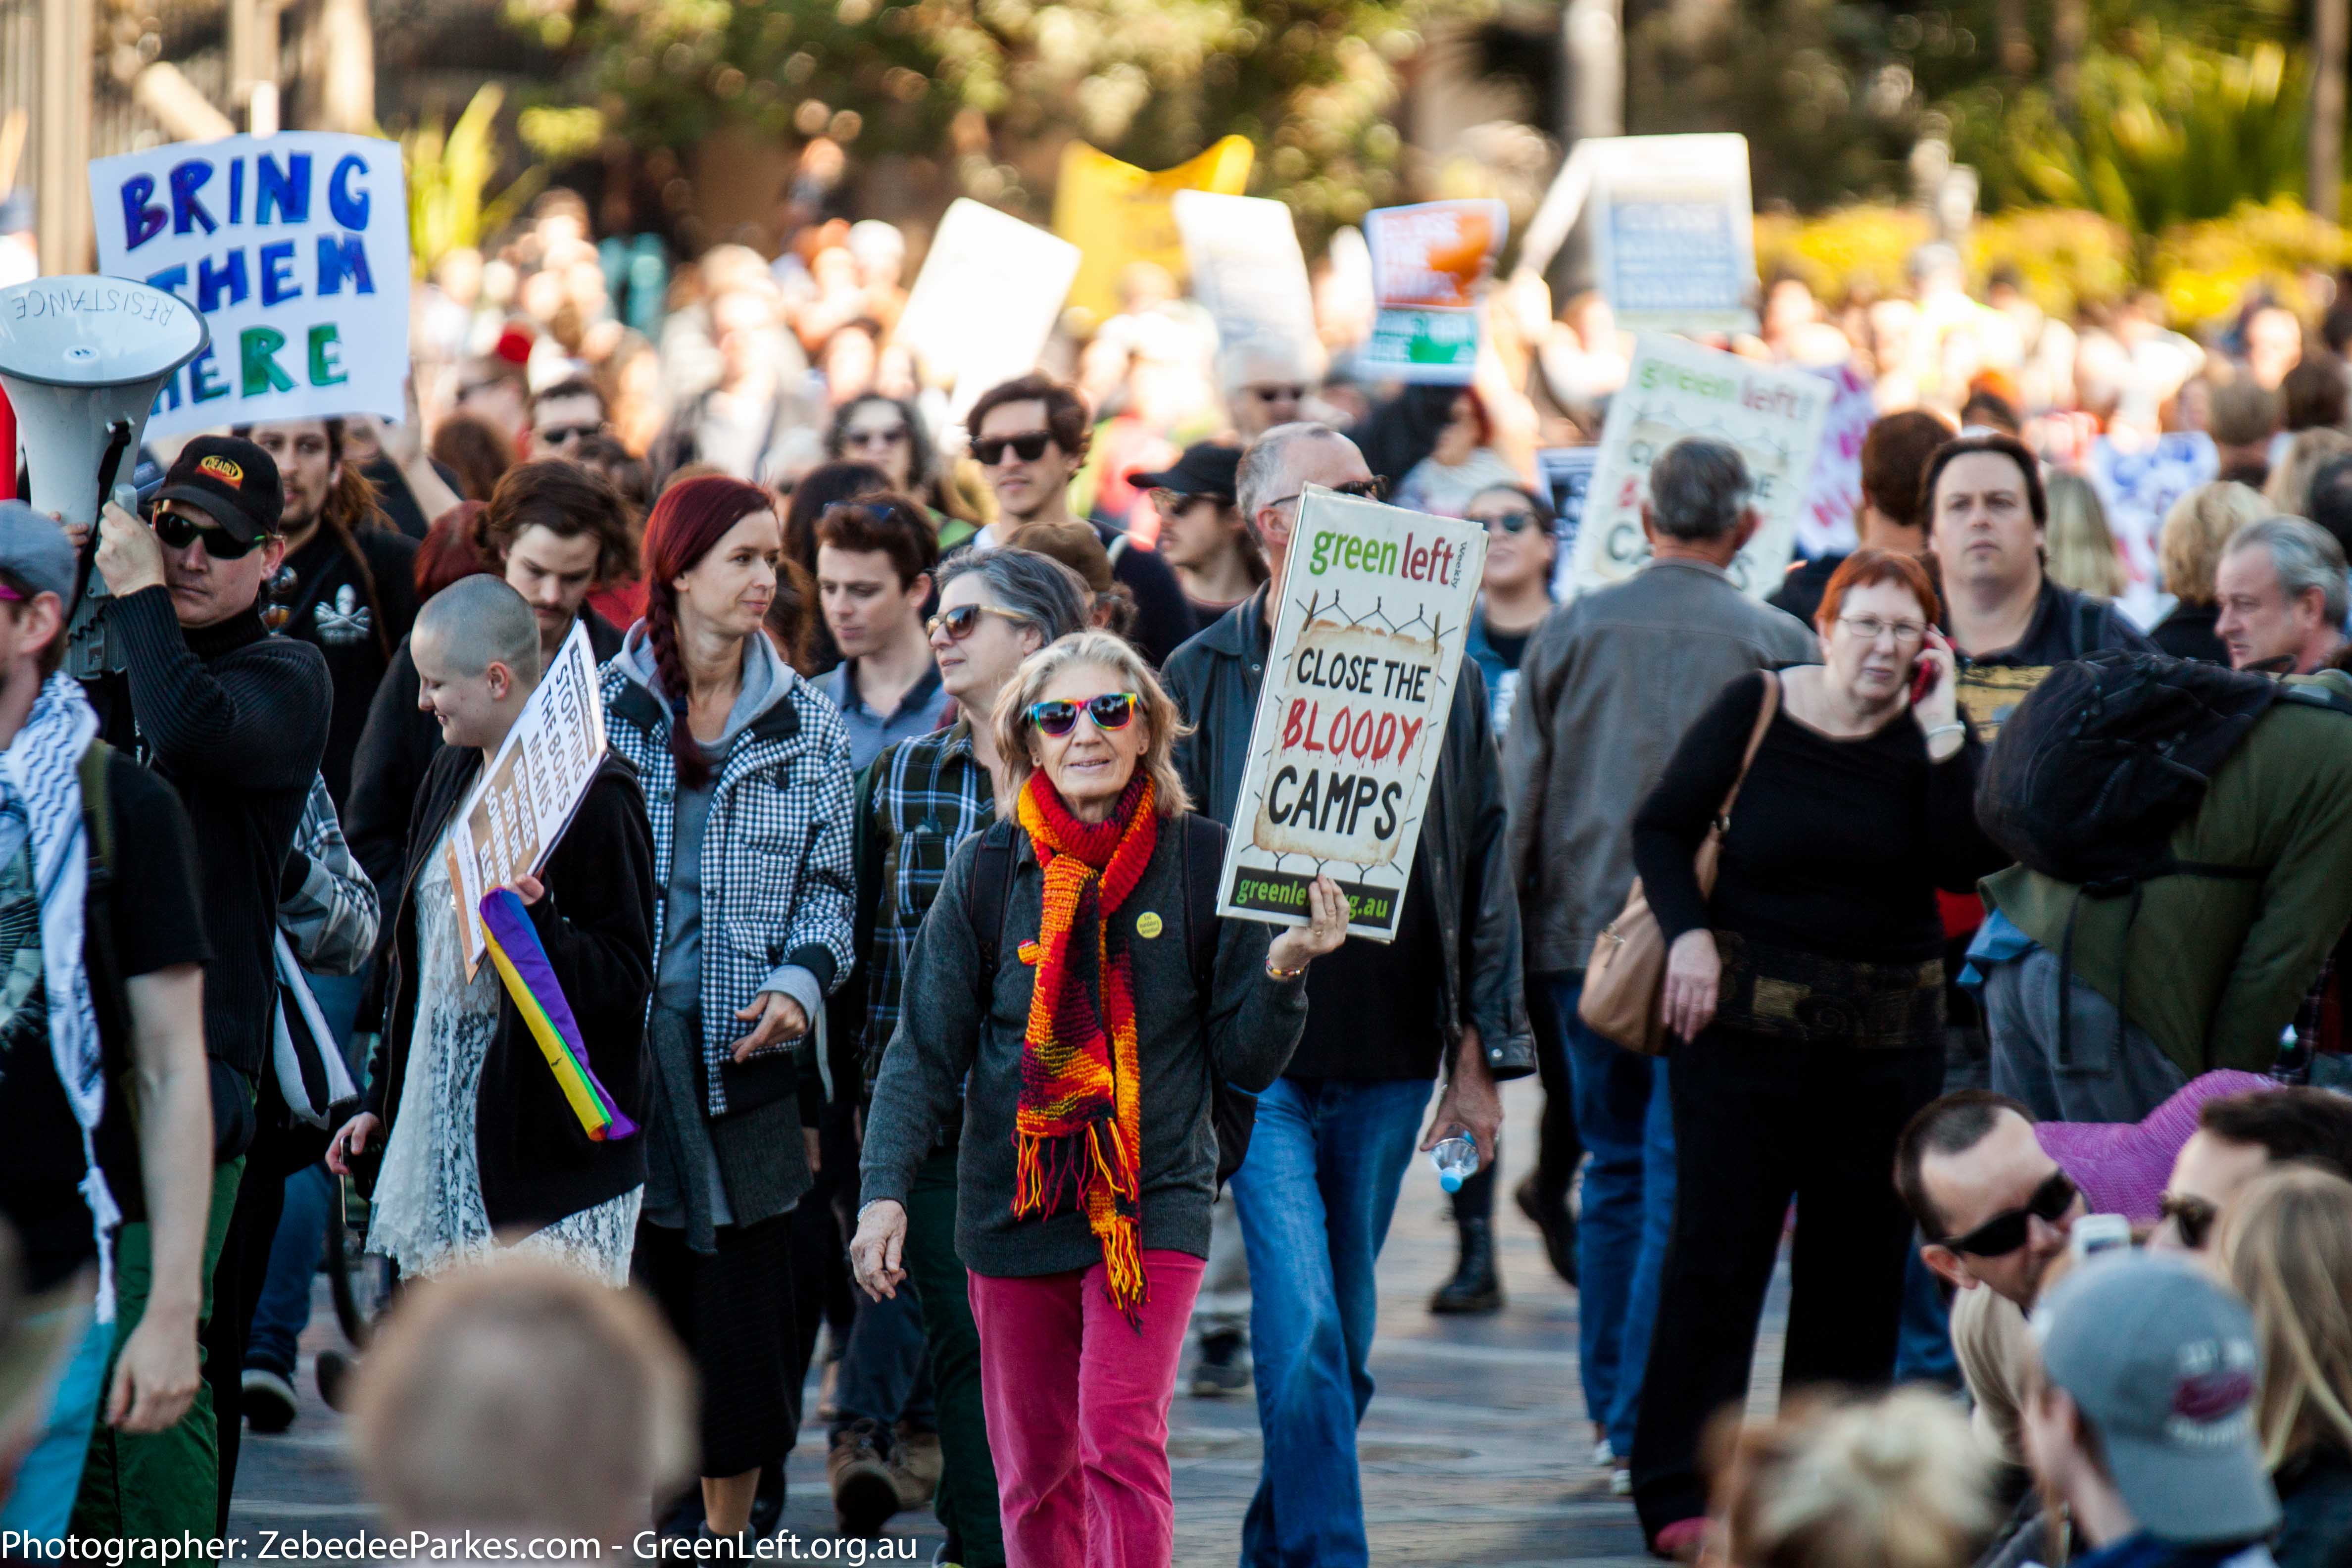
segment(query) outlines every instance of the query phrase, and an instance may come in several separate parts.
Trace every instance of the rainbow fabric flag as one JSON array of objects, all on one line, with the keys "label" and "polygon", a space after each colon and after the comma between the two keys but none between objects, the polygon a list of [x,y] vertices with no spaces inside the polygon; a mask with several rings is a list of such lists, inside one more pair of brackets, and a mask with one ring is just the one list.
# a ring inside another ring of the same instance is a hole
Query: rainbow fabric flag
[{"label": "rainbow fabric flag", "polygon": [[510,996],[529,1027],[571,1106],[590,1138],[598,1142],[631,1137],[640,1130],[616,1105],[591,1069],[577,1024],[518,893],[501,886],[483,896],[479,908],[487,938],[487,947]]}]

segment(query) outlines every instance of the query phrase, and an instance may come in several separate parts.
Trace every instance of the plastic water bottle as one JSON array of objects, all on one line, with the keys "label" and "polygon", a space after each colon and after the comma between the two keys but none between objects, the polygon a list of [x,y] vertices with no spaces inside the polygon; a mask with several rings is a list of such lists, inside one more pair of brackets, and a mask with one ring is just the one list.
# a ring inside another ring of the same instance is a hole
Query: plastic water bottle
[{"label": "plastic water bottle", "polygon": [[1480,1165],[1479,1151],[1474,1138],[1465,1132],[1444,1138],[1433,1150],[1432,1157],[1442,1188],[1448,1194],[1457,1192],[1467,1179],[1475,1173]]}]

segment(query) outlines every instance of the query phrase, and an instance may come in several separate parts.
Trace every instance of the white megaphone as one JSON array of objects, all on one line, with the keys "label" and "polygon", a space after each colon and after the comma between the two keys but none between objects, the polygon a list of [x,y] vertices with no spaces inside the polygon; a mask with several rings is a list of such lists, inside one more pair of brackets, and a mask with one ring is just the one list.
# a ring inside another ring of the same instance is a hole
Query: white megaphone
[{"label": "white megaphone", "polygon": [[106,662],[90,588],[104,589],[91,571],[99,509],[132,465],[153,400],[173,374],[209,345],[209,330],[202,315],[171,293],[134,280],[92,276],[46,278],[0,289],[0,384],[13,407],[30,482],[27,499],[35,508],[85,528],[69,665],[76,675],[95,674]]}]

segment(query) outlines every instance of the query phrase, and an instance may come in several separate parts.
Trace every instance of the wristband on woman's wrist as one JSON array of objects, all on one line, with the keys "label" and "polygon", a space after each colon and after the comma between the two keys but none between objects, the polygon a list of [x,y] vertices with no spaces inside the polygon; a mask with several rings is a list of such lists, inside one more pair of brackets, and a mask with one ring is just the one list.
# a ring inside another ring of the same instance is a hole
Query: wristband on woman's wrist
[{"label": "wristband on woman's wrist", "polygon": [[1307,964],[1303,963],[1295,968],[1286,969],[1277,966],[1269,951],[1265,963],[1265,973],[1272,979],[1284,982],[1295,981],[1302,977],[1307,971]]},{"label": "wristband on woman's wrist", "polygon": [[1956,721],[1934,726],[1926,731],[1925,740],[1931,746],[1941,737],[1947,734],[1961,736],[1964,742],[1968,728],[1965,723]]}]

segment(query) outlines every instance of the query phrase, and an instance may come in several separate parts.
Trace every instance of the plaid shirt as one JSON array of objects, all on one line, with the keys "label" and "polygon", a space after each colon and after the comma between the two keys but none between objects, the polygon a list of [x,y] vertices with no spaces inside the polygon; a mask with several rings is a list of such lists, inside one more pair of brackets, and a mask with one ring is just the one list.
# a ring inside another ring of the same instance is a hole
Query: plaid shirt
[{"label": "plaid shirt", "polygon": [[918,932],[945,878],[950,859],[962,840],[987,826],[996,815],[991,775],[975,759],[969,723],[961,719],[950,729],[893,743],[877,756],[866,774],[866,794],[858,813],[857,870],[861,909],[861,950],[866,959],[866,993],[863,1053],[866,1085],[869,1095],[901,1012],[902,988]]},{"label": "plaid shirt", "polygon": [[282,891],[277,920],[302,965],[316,974],[335,975],[356,974],[370,956],[379,926],[379,903],[375,888],[355,860],[343,837],[334,805],[322,778],[316,775],[291,848],[305,858],[300,884],[292,892]]}]

